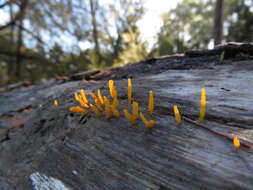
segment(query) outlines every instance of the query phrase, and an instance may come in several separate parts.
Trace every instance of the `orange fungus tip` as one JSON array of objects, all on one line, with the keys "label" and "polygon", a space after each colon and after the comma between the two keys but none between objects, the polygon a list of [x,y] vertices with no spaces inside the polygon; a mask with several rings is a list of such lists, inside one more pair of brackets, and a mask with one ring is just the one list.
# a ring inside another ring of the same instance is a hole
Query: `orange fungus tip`
[{"label": "orange fungus tip", "polygon": [[181,122],[181,116],[177,106],[175,104],[173,107],[175,119],[177,124],[180,124]]},{"label": "orange fungus tip", "polygon": [[234,147],[237,149],[240,147],[240,142],[238,138],[236,137],[234,137],[233,140]]},{"label": "orange fungus tip", "polygon": [[59,105],[58,100],[54,100],[54,105],[57,106]]}]

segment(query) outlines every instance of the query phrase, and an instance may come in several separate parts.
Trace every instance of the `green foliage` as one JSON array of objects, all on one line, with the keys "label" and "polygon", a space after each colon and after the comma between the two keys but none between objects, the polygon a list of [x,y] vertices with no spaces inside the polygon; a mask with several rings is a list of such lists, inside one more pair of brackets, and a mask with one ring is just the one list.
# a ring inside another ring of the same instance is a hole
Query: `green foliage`
[{"label": "green foliage", "polygon": [[124,65],[128,63],[131,63],[139,61],[145,59],[147,56],[146,44],[140,40],[140,34],[137,27],[133,28],[129,28],[127,33],[126,31],[122,36],[123,40],[123,44],[124,44],[122,48],[123,48],[119,55],[118,59],[115,60],[115,66],[119,66]]},{"label": "green foliage", "polygon": [[[176,8],[164,14],[162,18],[163,24],[159,31],[157,43],[152,49],[151,54],[156,56],[183,52],[187,49],[207,49],[209,44],[212,42],[213,34],[213,22],[215,4],[215,0],[184,0],[178,4]],[[224,41],[253,42],[253,1],[247,0],[227,0],[225,3],[224,28]]]},{"label": "green foliage", "polygon": [[253,40],[253,1],[249,0],[228,0],[227,2],[229,5],[226,10],[226,20],[228,27],[227,31],[226,32],[226,37],[228,41],[247,42],[252,42]]},{"label": "green foliage", "polygon": [[212,33],[214,8],[212,1],[190,0],[183,0],[182,3],[178,4],[176,8],[172,10],[168,13],[164,13],[162,18],[163,24],[158,35],[158,40],[157,45],[153,51],[155,54],[162,55],[177,53],[183,53],[186,49],[193,48],[197,49],[202,48],[207,48],[208,45],[212,37]]}]

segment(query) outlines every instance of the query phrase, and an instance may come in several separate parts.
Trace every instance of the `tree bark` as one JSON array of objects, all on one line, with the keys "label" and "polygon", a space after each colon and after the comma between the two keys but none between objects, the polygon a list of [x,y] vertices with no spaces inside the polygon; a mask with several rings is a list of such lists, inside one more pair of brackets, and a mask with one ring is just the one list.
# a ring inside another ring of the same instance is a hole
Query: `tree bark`
[{"label": "tree bark", "polygon": [[223,14],[224,0],[217,0],[216,3],[215,13],[214,24],[214,45],[217,45],[222,43],[223,29]]}]

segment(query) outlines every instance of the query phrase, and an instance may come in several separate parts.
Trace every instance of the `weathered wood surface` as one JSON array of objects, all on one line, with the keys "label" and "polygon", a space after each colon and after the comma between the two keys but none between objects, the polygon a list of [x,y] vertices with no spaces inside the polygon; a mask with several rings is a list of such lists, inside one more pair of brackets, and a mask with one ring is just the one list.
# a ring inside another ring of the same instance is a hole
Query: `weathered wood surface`
[{"label": "weathered wood surface", "polygon": [[[140,120],[134,127],[130,125],[121,113],[121,117],[108,120],[104,118],[98,119],[93,115],[85,116],[75,113],[69,113],[68,108],[76,104],[72,94],[82,88],[88,91],[94,91],[99,88],[108,96],[107,81],[110,76],[104,75],[105,80],[95,81],[79,81],[60,84],[51,83],[29,87],[4,93],[0,98],[0,190],[16,189],[20,190],[41,189],[94,190],[98,189],[119,190],[138,189],[142,190],[193,189],[253,189],[253,150],[242,148],[235,152],[231,142],[193,124],[184,121],[179,127],[171,116],[173,104],[178,105],[182,114],[192,119],[196,119],[198,115],[201,88],[205,87],[207,91],[207,119],[201,123],[214,130],[237,136],[253,143],[253,60],[241,61],[226,60],[222,63],[219,62],[219,55],[192,58],[177,56],[151,60],[107,71],[113,73],[111,77],[115,78],[121,104],[120,108],[130,108],[127,102],[127,77],[133,76],[134,99],[139,102],[141,111],[146,113],[149,89],[153,90],[155,97],[155,115],[149,118],[155,119],[157,123],[151,131],[147,130]],[[58,99],[59,107],[53,105],[53,99]]]}]

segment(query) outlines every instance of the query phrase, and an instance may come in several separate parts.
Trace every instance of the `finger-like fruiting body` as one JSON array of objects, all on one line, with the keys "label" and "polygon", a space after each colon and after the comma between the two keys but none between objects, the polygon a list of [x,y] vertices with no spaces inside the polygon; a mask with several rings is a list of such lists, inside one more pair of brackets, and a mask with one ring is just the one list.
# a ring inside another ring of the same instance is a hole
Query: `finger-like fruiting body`
[{"label": "finger-like fruiting body", "polygon": [[58,106],[59,102],[58,104],[58,100],[54,100],[54,105],[57,106]]},{"label": "finger-like fruiting body", "polygon": [[104,104],[104,101],[100,90],[99,88],[97,92],[98,98],[101,104]]},{"label": "finger-like fruiting body", "polygon": [[111,108],[112,112],[115,117],[119,117],[120,116],[120,112],[118,111],[117,107],[115,107],[112,103]]},{"label": "finger-like fruiting body", "polygon": [[127,109],[124,109],[123,111],[126,117],[130,122],[131,124],[135,124],[136,122],[137,121],[133,118],[132,113],[131,115]]},{"label": "finger-like fruiting body", "polygon": [[205,88],[202,88],[201,93],[200,109],[199,120],[203,120],[205,116],[206,112],[206,93]]},{"label": "finger-like fruiting body", "polygon": [[155,125],[155,121],[153,120],[147,120],[143,114],[141,113],[140,112],[140,116],[143,122],[147,128],[151,128]]},{"label": "finger-like fruiting body", "polygon": [[92,105],[91,104],[91,108],[94,112],[97,117],[101,117],[101,113],[97,107]]},{"label": "finger-like fruiting body", "polygon": [[113,80],[109,80],[108,83],[110,94],[113,99],[113,91],[114,81]]},{"label": "finger-like fruiting body", "polygon": [[105,111],[105,115],[106,119],[109,119],[111,116],[111,106],[109,100],[104,96]]},{"label": "finger-like fruiting body", "polygon": [[128,101],[131,105],[132,99],[132,83],[130,78],[128,78]]},{"label": "finger-like fruiting body", "polygon": [[84,109],[79,106],[77,106],[69,108],[70,111],[75,112],[84,113],[82,114],[86,115],[90,112],[88,110]]},{"label": "finger-like fruiting body", "polygon": [[133,117],[136,121],[138,118],[139,112],[138,103],[134,101],[133,104]]},{"label": "finger-like fruiting body", "polygon": [[152,90],[150,90],[149,95],[149,102],[148,106],[149,114],[152,115],[154,110],[154,98]]},{"label": "finger-like fruiting body", "polygon": [[234,137],[233,140],[234,147],[237,149],[240,147],[240,142],[238,138],[236,137]]},{"label": "finger-like fruiting body", "polygon": [[84,102],[87,103],[88,103],[88,99],[87,99],[85,91],[82,89],[79,91],[81,92],[81,96]]},{"label": "finger-like fruiting body", "polygon": [[173,107],[175,119],[177,124],[180,124],[181,122],[181,116],[177,106],[175,104],[174,107]]},{"label": "finger-like fruiting body", "polygon": [[112,105],[116,107],[116,109],[119,105],[119,101],[116,97],[115,99],[114,97]]}]

